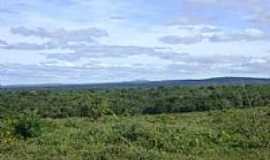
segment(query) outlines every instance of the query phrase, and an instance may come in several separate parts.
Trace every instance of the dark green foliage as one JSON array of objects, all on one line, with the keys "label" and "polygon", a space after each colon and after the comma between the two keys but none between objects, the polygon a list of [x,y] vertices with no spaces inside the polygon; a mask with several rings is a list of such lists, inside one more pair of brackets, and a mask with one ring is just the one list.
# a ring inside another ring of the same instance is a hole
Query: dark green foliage
[{"label": "dark green foliage", "polygon": [[2,119],[3,123],[5,126],[6,131],[7,131],[11,134],[19,138],[27,139],[28,138],[37,137],[41,135],[41,127],[42,125],[40,117],[35,112],[31,112],[30,111],[23,113],[19,113],[16,115],[11,115],[4,118],[6,119]]},{"label": "dark green foliage", "polygon": [[12,143],[17,139],[22,139],[26,140],[26,139],[40,136],[42,133],[42,123],[40,117],[34,112],[26,112],[24,113],[19,113],[11,115],[7,115],[1,119],[0,120],[0,143]]},{"label": "dark green foliage", "polygon": [[[246,159],[251,160],[255,159],[268,160],[270,156],[269,150],[270,146],[270,85],[263,85],[253,86],[248,86],[170,87],[102,90],[30,91],[10,91],[0,92],[0,160],[28,159],[51,160],[66,159],[79,160],[127,160],[153,160],[164,159],[191,160],[200,159],[204,160],[219,159]],[[165,113],[184,113],[182,114],[163,114]],[[142,114],[157,114],[155,115],[140,115]]]},{"label": "dark green foliage", "polygon": [[18,116],[14,121],[13,128],[14,126],[14,134],[25,139],[29,138],[36,137],[40,136],[42,132],[41,131],[41,121],[39,117],[39,116],[34,113],[26,113]]},{"label": "dark green foliage", "polygon": [[30,91],[4,91],[0,92],[0,117],[2,117],[6,114],[11,113],[20,113],[29,110],[37,110],[39,115],[43,117],[59,118],[72,117],[88,117],[96,120],[105,114],[127,115],[146,114],[175,113],[199,111],[222,110],[230,108],[247,108],[259,106],[266,106],[270,105],[270,85],[249,85],[247,86],[225,86],[193,87],[169,87],[147,88],[114,89],[110,90],[73,90]]}]

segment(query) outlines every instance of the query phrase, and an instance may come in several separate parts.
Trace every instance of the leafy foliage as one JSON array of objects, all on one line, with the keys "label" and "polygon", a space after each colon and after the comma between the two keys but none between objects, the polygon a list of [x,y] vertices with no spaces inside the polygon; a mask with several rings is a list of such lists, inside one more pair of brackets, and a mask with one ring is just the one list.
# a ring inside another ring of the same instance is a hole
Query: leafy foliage
[{"label": "leafy foliage", "polygon": [[0,92],[0,117],[4,117],[6,114],[15,113],[20,113],[29,110],[37,110],[38,114],[43,117],[57,118],[74,117],[87,117],[93,119],[98,119],[104,115],[127,115],[150,114],[171,113],[175,113],[201,111],[222,110],[232,108],[247,108],[261,106],[270,106],[270,85],[248,85],[246,86],[225,86],[193,87],[169,87],[147,88],[114,89],[110,90],[60,90],[20,91],[4,91]]},{"label": "leafy foliage", "polygon": [[24,139],[40,136],[42,132],[41,131],[41,120],[38,115],[37,115],[33,112],[28,112],[26,113],[19,113],[19,115],[14,115],[6,117],[4,118],[6,119],[1,119],[1,137],[7,139],[6,141],[8,142],[15,138],[16,137],[21,137]]},{"label": "leafy foliage", "polygon": [[14,127],[14,131],[15,135],[17,135],[23,137],[25,139],[29,138],[36,137],[40,136],[42,132],[41,131],[41,122],[40,117],[33,113],[28,113],[26,114],[22,114],[15,120]]},{"label": "leafy foliage", "polygon": [[0,91],[0,160],[28,159],[51,160],[66,159],[123,160],[127,159],[136,160],[181,159],[185,160],[198,159],[231,159],[255,159],[268,160],[270,156],[269,150],[270,146],[270,85],[263,85],[251,86],[245,86],[175,87],[141,88],[102,90],[78,90],[8,91]]},{"label": "leafy foliage", "polygon": [[0,143],[0,159],[6,160],[23,159],[56,160],[60,159],[85,160],[91,159],[102,160],[123,160],[127,159],[136,160],[140,159],[151,160],[167,159],[174,160],[189,160],[194,159],[207,160],[211,159],[234,160],[243,159],[250,160],[257,159],[268,160],[270,156],[269,150],[270,146],[269,140],[270,136],[270,124],[269,107],[256,107],[258,108],[240,109],[231,109],[223,111],[200,112],[180,114],[164,114],[158,115],[118,116],[118,120],[111,116],[105,116],[101,119],[94,121],[88,118],[45,119],[47,125],[41,136],[24,140],[18,139],[11,143]]}]

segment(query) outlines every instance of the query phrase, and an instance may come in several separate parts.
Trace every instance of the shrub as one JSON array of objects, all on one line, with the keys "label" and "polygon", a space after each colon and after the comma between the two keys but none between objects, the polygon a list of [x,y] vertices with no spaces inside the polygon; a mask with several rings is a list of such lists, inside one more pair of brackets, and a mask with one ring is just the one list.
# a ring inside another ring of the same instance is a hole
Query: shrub
[{"label": "shrub", "polygon": [[128,140],[126,141],[132,142],[136,141],[140,139],[147,139],[148,135],[149,136],[147,132],[145,127],[142,124],[133,122],[129,122],[127,123],[123,123],[117,124],[112,127],[115,136],[116,135],[117,135],[117,139],[121,141],[124,140]]},{"label": "shrub", "polygon": [[15,138],[13,134],[12,133],[12,128],[10,127],[13,122],[12,119],[8,118],[4,118],[6,119],[0,119],[0,143],[10,144],[11,143],[15,141]]},{"label": "shrub", "polygon": [[39,116],[38,116],[34,113],[25,113],[20,115],[19,115],[16,119],[13,125],[14,129],[14,134],[17,136],[21,137],[25,139],[40,136],[41,134],[41,120]]}]

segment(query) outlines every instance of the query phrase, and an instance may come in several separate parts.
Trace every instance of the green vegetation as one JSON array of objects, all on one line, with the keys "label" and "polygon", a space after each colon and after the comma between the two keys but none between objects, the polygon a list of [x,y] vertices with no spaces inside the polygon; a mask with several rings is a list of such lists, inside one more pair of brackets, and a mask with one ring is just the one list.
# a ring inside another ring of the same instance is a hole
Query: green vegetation
[{"label": "green vegetation", "polygon": [[64,91],[58,90],[45,91],[0,91],[0,160],[14,160],[18,159],[33,160],[109,160],[164,160],[214,160],[218,159],[231,160],[251,160],[255,159],[264,160],[270,159],[270,85],[253,86],[244,86],[195,87],[170,87],[99,90],[76,90]]},{"label": "green vegetation", "polygon": [[165,114],[150,116],[121,116],[117,117],[109,116],[105,116],[97,120],[86,118],[44,119],[43,132],[40,136],[27,139],[15,138],[8,142],[4,141],[0,141],[0,159],[7,160],[23,159],[28,160],[46,160],[48,159],[53,160],[66,159],[75,160],[79,159],[86,160],[111,160],[132,159],[137,160],[146,159],[195,160],[199,159],[205,160],[214,159],[236,160],[240,159],[251,160],[255,159],[266,160],[270,159],[270,122],[270,107],[258,107],[250,109],[234,109],[223,111],[199,112],[180,114]]},{"label": "green vegetation", "polygon": [[2,117],[9,114],[35,110],[42,117],[58,118],[75,117],[88,117],[96,119],[104,115],[129,115],[148,114],[175,113],[201,111],[220,110],[232,108],[247,108],[259,106],[270,106],[270,85],[260,85],[256,86],[250,85],[248,86],[243,86],[191,87],[169,87],[147,88],[116,89],[108,90],[93,90],[47,91],[6,91],[0,92],[0,117]]}]

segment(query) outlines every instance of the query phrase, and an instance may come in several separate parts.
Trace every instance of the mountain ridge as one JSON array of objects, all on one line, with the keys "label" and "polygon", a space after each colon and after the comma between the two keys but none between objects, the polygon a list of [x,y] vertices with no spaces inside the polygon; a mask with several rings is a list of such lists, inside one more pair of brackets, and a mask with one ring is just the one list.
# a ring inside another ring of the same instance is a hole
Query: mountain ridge
[{"label": "mountain ridge", "polygon": [[199,86],[222,85],[251,85],[270,84],[270,78],[265,78],[243,77],[212,77],[214,78],[198,79],[175,80],[163,80],[157,81],[141,80],[129,81],[117,82],[99,83],[95,83],[73,84],[64,84],[58,83],[52,84],[54,83],[48,84],[32,84],[4,85],[0,85],[0,89],[102,89],[119,88],[123,88],[146,87],[150,87],[173,86]]}]

